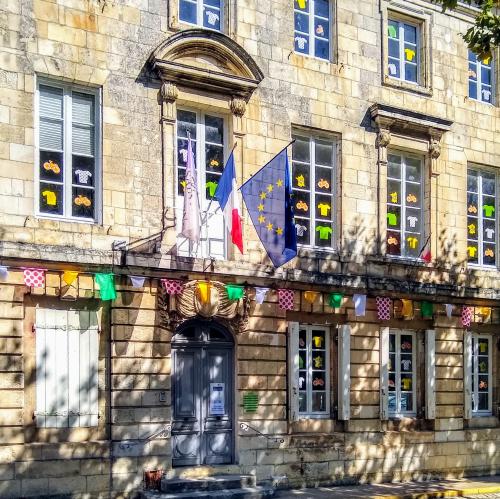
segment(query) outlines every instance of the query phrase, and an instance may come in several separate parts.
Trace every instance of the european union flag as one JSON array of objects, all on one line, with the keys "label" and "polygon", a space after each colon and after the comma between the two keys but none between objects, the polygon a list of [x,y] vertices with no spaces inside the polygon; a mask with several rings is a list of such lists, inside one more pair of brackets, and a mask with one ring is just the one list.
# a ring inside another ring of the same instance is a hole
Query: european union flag
[{"label": "european union flag", "polygon": [[297,255],[296,231],[294,221],[293,207],[291,197],[291,186],[287,150],[284,149],[262,168],[241,187],[243,198],[260,239],[275,267],[280,267]]}]

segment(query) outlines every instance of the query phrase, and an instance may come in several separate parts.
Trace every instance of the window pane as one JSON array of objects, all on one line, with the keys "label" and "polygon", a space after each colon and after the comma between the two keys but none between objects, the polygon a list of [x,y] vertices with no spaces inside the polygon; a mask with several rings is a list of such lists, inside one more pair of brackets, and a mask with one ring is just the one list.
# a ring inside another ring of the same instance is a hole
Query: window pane
[{"label": "window pane", "polygon": [[316,164],[328,166],[332,166],[333,156],[333,146],[331,143],[327,143],[319,141],[316,141],[315,148],[315,158]]},{"label": "window pane", "polygon": [[316,167],[316,185],[315,190],[319,193],[331,193],[333,190],[333,170],[330,168]]},{"label": "window pane", "polygon": [[77,92],[72,92],[72,117],[73,123],[88,124],[94,124],[95,118],[94,100],[94,96]]},{"label": "window pane", "polygon": [[73,178],[72,180],[74,184],[78,184],[88,186],[95,186],[95,175],[94,160],[93,158],[77,156],[73,155],[72,160]]},{"label": "window pane", "polygon": [[40,151],[40,180],[46,180],[56,182],[63,182],[64,176],[63,153],[55,152],[44,151]]},{"label": "window pane", "polygon": [[203,25],[208,28],[214,29],[220,31],[221,27],[220,25],[221,17],[221,12],[216,9],[208,7],[204,7],[204,12]]},{"label": "window pane", "polygon": [[408,42],[412,44],[416,44],[417,42],[417,28],[414,26],[406,24],[404,24],[404,36],[405,42]]},{"label": "window pane", "polygon": [[95,141],[94,134],[94,127],[73,125],[72,130],[72,152],[77,154],[90,156],[94,156],[94,145]]},{"label": "window pane", "polygon": [[63,90],[60,88],[56,88],[43,85],[40,85],[39,90],[40,95],[39,112],[41,117],[44,117],[58,119],[62,119],[63,115]]},{"label": "window pane", "polygon": [[405,80],[408,81],[417,83],[417,65],[415,64],[407,64],[409,63],[405,64]]},{"label": "window pane", "polygon": [[310,220],[306,218],[299,217],[295,217],[295,224],[297,239],[297,244],[310,244]]},{"label": "window pane", "polygon": [[189,132],[192,140],[196,140],[196,114],[192,112],[186,111],[178,111],[177,116],[177,133],[179,137],[187,138]]},{"label": "window pane", "polygon": [[180,20],[186,22],[194,24],[198,23],[197,22],[197,17],[196,8],[197,6],[196,2],[190,2],[186,0],[180,0],[180,10],[179,14]]},{"label": "window pane", "polygon": [[309,52],[309,36],[307,35],[301,34],[297,34],[295,37],[295,51],[302,53],[308,54]]},{"label": "window pane", "polygon": [[389,153],[388,158],[388,177],[399,179],[401,178],[401,157]]},{"label": "window pane", "polygon": [[309,17],[307,14],[303,14],[299,12],[295,12],[295,30],[298,31],[305,33],[309,33]]},{"label": "window pane", "polygon": [[309,165],[298,164],[294,162],[293,165],[293,172],[292,187],[298,189],[304,189],[309,190],[311,186],[310,185],[310,169]]},{"label": "window pane", "polygon": [[325,412],[326,410],[326,394],[327,393],[323,392],[312,393],[312,411],[315,412]]},{"label": "window pane", "polygon": [[316,235],[315,242],[316,246],[325,247],[332,247],[332,236],[333,234],[332,223],[321,222],[316,225]]},{"label": "window pane", "polygon": [[40,211],[45,214],[63,215],[63,209],[64,205],[63,200],[63,185],[50,183],[40,182]]},{"label": "window pane", "polygon": [[292,156],[294,161],[309,162],[310,160],[310,156],[309,139],[297,137],[294,137],[295,141],[292,146]]},{"label": "window pane", "polygon": [[72,215],[77,217],[94,218],[94,193],[93,189],[87,189],[79,187],[73,187],[72,192],[73,196],[72,207]]},{"label": "window pane", "polygon": [[314,0],[314,14],[325,18],[329,18],[329,1],[327,0]]},{"label": "window pane", "polygon": [[387,253],[391,255],[400,255],[401,253],[401,249],[400,234],[396,232],[393,232],[388,230],[387,233]]},{"label": "window pane", "polygon": [[40,120],[40,131],[39,140],[41,149],[46,149],[62,151],[63,147],[63,121],[55,121],[42,118]]},{"label": "window pane", "polygon": [[319,18],[315,18],[314,28],[315,36],[323,39],[328,40],[330,36],[329,29],[329,21],[326,19]]},{"label": "window pane", "polygon": [[469,80],[469,97],[473,99],[477,99],[478,98],[477,93],[477,83],[473,81]]},{"label": "window pane", "polygon": [[399,40],[390,38],[388,41],[389,57],[394,59],[399,60],[400,53],[399,52]]},{"label": "window pane", "polygon": [[329,59],[329,43],[328,41],[316,38],[315,43],[315,56],[322,59]]},{"label": "window pane", "polygon": [[205,118],[205,133],[206,141],[218,144],[223,144],[223,119],[218,117],[208,116],[208,114]]}]

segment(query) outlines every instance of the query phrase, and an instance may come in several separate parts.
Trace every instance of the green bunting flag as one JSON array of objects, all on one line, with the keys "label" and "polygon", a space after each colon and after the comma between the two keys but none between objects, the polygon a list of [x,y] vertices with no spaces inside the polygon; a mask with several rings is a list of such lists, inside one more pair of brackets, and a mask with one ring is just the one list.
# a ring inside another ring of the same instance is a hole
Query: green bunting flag
[{"label": "green bunting flag", "polygon": [[432,318],[433,316],[433,303],[426,301],[422,301],[421,304],[421,314],[423,318]]},{"label": "green bunting flag", "polygon": [[226,284],[225,286],[226,290],[229,300],[237,300],[243,298],[244,294],[244,286],[231,284]]},{"label": "green bunting flag", "polygon": [[340,308],[342,303],[343,295],[342,293],[333,293],[329,295],[329,303],[330,307],[335,308]]},{"label": "green bunting flag", "polygon": [[100,290],[101,300],[105,301],[108,300],[112,300],[116,299],[116,294],[114,280],[114,275],[110,274],[96,273],[95,276],[95,280],[99,286]]}]

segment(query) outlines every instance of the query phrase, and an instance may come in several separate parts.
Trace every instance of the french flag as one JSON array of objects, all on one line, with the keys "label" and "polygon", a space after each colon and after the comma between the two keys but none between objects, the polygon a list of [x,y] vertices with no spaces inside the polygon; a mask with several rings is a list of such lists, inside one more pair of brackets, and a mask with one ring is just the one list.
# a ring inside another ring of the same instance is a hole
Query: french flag
[{"label": "french flag", "polygon": [[222,174],[215,193],[215,197],[219,203],[223,212],[227,228],[231,236],[231,240],[239,249],[242,254],[243,252],[242,226],[241,217],[242,214],[240,201],[237,194],[237,190],[234,159],[233,152],[231,152]]}]

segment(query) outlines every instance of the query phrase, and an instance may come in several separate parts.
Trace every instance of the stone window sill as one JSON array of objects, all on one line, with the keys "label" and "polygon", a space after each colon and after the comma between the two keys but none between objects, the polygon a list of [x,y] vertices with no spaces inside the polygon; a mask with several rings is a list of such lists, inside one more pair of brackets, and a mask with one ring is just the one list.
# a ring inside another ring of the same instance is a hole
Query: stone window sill
[{"label": "stone window sill", "polygon": [[401,80],[396,80],[392,78],[387,74],[384,77],[383,85],[397,89],[408,91],[424,96],[428,97],[432,97],[433,93],[432,88],[416,84],[409,83]]}]

